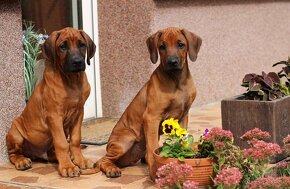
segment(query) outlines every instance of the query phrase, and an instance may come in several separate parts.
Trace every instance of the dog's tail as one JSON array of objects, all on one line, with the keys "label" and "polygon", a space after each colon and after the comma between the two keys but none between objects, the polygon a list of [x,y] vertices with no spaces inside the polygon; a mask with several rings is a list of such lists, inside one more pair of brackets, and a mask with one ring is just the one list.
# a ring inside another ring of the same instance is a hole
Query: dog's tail
[{"label": "dog's tail", "polygon": [[98,166],[97,167],[95,163],[94,168],[88,169],[81,169],[80,173],[82,174],[80,175],[87,175],[94,174],[100,172],[100,170]]},{"label": "dog's tail", "polygon": [[85,169],[80,171],[81,175],[87,175],[94,174],[100,172],[100,169],[98,168],[94,168],[92,169]]}]

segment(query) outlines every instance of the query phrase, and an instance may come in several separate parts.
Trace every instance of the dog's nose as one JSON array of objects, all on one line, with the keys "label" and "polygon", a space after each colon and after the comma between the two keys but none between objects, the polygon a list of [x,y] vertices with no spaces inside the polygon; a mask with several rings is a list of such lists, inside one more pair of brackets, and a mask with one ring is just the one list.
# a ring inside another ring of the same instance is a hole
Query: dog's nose
[{"label": "dog's nose", "polygon": [[71,55],[68,59],[64,66],[64,70],[67,72],[75,72],[84,71],[85,69],[85,62],[84,57],[83,57],[79,55]]},{"label": "dog's nose", "polygon": [[72,64],[75,65],[79,65],[83,63],[84,63],[84,58],[80,56],[73,56],[71,59]]},{"label": "dog's nose", "polygon": [[172,67],[174,67],[178,66],[179,62],[178,58],[175,56],[170,56],[172,57],[168,57],[167,62],[168,65]]}]

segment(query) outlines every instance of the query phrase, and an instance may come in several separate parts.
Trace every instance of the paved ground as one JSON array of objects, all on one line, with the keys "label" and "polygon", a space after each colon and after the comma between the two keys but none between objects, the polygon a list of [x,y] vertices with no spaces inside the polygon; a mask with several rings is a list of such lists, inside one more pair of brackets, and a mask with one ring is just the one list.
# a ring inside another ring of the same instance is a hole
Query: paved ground
[{"label": "paved ground", "polygon": [[[4,165],[0,165],[0,189],[59,189],[59,188],[66,189],[136,189],[155,188],[153,182],[149,179],[146,164],[139,163],[134,166],[124,168],[122,171],[122,177],[118,178],[110,179],[101,173],[99,173],[92,175],[82,175],[76,178],[63,178],[58,175],[56,164],[46,163],[33,163],[33,168],[25,171],[18,171],[9,163]],[[207,128],[217,127],[221,127],[221,122],[220,103],[207,104],[208,105],[191,109],[190,114],[188,131],[198,136]],[[99,146],[90,146],[82,151],[86,157],[96,161],[105,154],[105,145]]]}]

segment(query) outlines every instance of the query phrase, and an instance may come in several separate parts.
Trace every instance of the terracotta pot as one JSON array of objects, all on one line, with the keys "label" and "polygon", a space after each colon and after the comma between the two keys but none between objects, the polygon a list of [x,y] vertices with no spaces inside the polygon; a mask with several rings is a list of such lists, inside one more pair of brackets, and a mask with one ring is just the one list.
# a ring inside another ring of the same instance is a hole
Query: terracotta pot
[{"label": "terracotta pot", "polygon": [[191,180],[195,182],[200,186],[207,186],[212,185],[212,179],[214,171],[213,168],[213,160],[210,158],[203,158],[185,159],[184,161],[180,161],[176,158],[171,158],[161,157],[159,154],[159,148],[153,152],[153,156],[157,167],[158,168],[162,166],[171,162],[181,163],[185,163],[191,165],[193,168],[193,172],[192,176],[187,177],[188,180]]}]

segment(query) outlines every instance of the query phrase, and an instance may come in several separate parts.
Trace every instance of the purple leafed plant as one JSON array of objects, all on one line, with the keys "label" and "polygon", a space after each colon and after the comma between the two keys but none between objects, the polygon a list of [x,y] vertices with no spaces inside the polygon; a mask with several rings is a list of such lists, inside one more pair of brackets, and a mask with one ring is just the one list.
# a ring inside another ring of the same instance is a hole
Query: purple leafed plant
[{"label": "purple leafed plant", "polygon": [[282,97],[287,95],[287,93],[285,90],[285,86],[281,84],[281,81],[277,73],[273,72],[269,72],[267,75],[265,72],[262,72],[262,75],[258,75],[253,73],[245,75],[242,81],[242,86],[247,88],[247,92],[244,94],[247,100],[257,100],[270,101],[281,98]]}]

